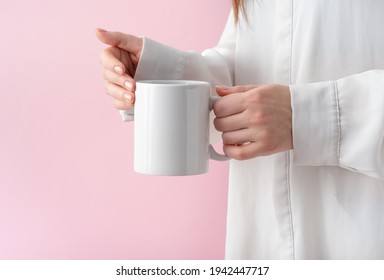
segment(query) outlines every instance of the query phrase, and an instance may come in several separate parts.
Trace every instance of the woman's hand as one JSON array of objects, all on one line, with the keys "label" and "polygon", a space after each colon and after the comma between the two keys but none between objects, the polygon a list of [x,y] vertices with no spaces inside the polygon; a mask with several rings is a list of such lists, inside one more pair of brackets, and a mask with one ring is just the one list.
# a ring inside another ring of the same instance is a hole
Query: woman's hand
[{"label": "woman's hand", "polygon": [[111,96],[114,100],[115,108],[123,110],[133,107],[134,99],[135,85],[134,77],[142,50],[143,43],[143,39],[130,35],[117,32],[111,32],[100,29],[96,29],[96,35],[100,41],[110,46],[102,51],[100,54],[100,61],[103,67],[103,75],[106,82],[105,89],[107,94]]},{"label": "woman's hand", "polygon": [[222,98],[215,102],[213,109],[216,116],[214,123],[217,130],[223,132],[222,136],[225,154],[232,158],[240,160],[250,159],[255,157],[268,155],[288,150],[293,148],[292,139],[292,116],[289,86],[271,84],[269,85],[245,86],[238,86],[229,88],[221,87],[216,88],[217,92]]}]

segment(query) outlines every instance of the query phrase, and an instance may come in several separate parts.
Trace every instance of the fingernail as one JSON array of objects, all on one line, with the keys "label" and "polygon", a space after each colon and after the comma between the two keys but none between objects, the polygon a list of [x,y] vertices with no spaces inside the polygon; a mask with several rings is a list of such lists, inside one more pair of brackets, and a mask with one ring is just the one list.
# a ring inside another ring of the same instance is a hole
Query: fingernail
[{"label": "fingernail", "polygon": [[107,32],[107,30],[101,28],[97,28],[98,31],[101,32]]},{"label": "fingernail", "polygon": [[132,103],[132,96],[130,94],[126,93],[123,94],[124,101],[126,101],[128,103]]},{"label": "fingernail", "polygon": [[121,66],[117,65],[115,66],[114,67],[114,71],[118,74],[123,74],[123,68]]},{"label": "fingernail", "polygon": [[216,89],[222,90],[226,90],[229,88],[225,86],[216,86]]},{"label": "fingernail", "polygon": [[127,88],[127,89],[132,91],[133,86],[132,85],[129,81],[125,81],[124,83],[124,87]]}]

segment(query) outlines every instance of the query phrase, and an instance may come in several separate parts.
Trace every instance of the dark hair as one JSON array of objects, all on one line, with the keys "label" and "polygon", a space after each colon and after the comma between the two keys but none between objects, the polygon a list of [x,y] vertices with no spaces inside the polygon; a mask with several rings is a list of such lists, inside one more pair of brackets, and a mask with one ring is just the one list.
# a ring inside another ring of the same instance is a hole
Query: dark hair
[{"label": "dark hair", "polygon": [[237,23],[239,18],[239,13],[242,12],[246,19],[245,2],[245,0],[232,0],[232,3],[234,15],[235,23]]}]

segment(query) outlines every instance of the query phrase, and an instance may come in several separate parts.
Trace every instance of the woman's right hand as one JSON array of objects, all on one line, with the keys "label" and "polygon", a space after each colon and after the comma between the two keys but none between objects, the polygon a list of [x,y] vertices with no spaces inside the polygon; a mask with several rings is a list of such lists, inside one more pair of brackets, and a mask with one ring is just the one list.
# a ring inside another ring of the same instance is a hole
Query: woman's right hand
[{"label": "woman's right hand", "polygon": [[132,108],[135,98],[135,92],[136,84],[133,78],[141,55],[143,44],[143,39],[135,36],[118,32],[111,32],[101,29],[96,29],[96,35],[100,41],[110,46],[102,51],[100,54],[100,62],[103,67],[103,76],[106,81],[105,89],[106,93],[112,97],[116,108],[122,110]]}]

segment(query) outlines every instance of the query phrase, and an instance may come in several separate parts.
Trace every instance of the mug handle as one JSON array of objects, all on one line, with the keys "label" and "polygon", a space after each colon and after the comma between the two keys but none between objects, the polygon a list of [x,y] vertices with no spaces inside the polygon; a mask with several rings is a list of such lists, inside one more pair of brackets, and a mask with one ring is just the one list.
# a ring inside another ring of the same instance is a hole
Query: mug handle
[{"label": "mug handle", "polygon": [[[210,159],[218,161],[226,161],[231,159],[227,156],[222,154],[220,154],[214,150],[213,146],[210,143],[209,146],[209,155]],[[209,111],[212,111],[213,107],[213,105],[219,98],[220,100],[220,96],[211,96],[209,99]]]}]

